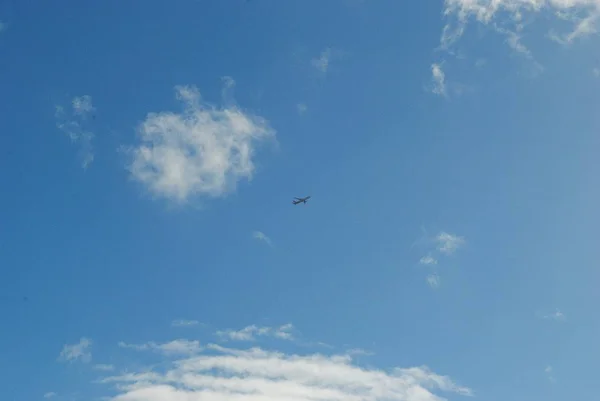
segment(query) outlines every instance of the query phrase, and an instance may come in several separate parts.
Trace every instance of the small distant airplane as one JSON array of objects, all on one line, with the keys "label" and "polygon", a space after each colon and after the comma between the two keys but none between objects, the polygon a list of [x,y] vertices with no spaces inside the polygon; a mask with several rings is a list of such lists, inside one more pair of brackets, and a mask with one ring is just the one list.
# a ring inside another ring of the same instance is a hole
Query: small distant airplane
[{"label": "small distant airplane", "polygon": [[295,197],[292,203],[295,205],[302,203],[306,204],[307,202],[311,197],[312,196],[306,196],[308,197],[301,198]]}]

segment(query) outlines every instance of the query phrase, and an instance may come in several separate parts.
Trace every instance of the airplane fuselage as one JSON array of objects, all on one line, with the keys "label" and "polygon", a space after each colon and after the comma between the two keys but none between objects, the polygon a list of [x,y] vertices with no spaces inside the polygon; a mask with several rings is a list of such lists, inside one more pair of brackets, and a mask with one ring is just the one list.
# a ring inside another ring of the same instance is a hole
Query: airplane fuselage
[{"label": "airplane fuselage", "polygon": [[306,196],[308,197],[300,198],[294,198],[296,199],[291,202],[295,205],[296,205],[300,203],[306,204],[308,199],[310,199],[310,196]]}]

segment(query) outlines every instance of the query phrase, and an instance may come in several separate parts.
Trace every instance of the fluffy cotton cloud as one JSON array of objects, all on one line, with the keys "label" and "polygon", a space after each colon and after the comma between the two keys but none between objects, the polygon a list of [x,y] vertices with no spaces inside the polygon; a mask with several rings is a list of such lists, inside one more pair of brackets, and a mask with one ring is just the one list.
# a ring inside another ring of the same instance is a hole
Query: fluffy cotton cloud
[{"label": "fluffy cotton cloud", "polygon": [[183,355],[191,355],[200,352],[202,349],[198,341],[191,341],[183,339],[178,339],[170,342],[159,344],[161,343],[149,342],[142,344],[129,344],[122,342],[118,343],[119,347],[133,349],[139,351],[144,351],[148,350],[158,352],[168,356]]},{"label": "fluffy cotton cloud", "polygon": [[270,246],[272,246],[272,243],[269,237],[264,234],[263,232],[259,231],[255,231],[252,233],[252,237],[257,240],[259,241],[263,241],[264,242]]},{"label": "fluffy cotton cloud", "polygon": [[444,232],[442,232],[437,235],[435,239],[437,243],[437,250],[445,254],[453,254],[457,250],[463,246],[466,242],[464,238],[451,234]]},{"label": "fluffy cotton cloud", "polygon": [[80,145],[80,157],[82,161],[82,167],[85,169],[93,162],[94,158],[92,143],[94,135],[88,127],[87,118],[95,109],[92,104],[92,98],[88,94],[80,97],[75,97],[71,102],[71,111],[67,110],[62,106],[56,106],[55,111],[56,125],[62,131],[71,139],[71,141]]},{"label": "fluffy cotton cloud", "polygon": [[177,97],[184,105],[184,110],[180,113],[168,112],[150,113],[139,127],[139,145],[129,149],[132,159],[129,169],[133,178],[145,185],[152,194],[179,202],[184,202],[193,196],[204,195],[212,197],[221,197],[234,190],[240,179],[251,179],[255,168],[253,159],[256,145],[261,141],[274,137],[275,133],[265,119],[245,112],[234,106],[218,109],[202,102],[199,91],[194,86],[176,86]]},{"label": "fluffy cotton cloud", "polygon": [[446,96],[447,92],[446,88],[445,75],[444,71],[442,69],[441,65],[435,63],[431,65],[432,81],[432,92],[437,95]]},{"label": "fluffy cotton cloud", "polygon": [[82,337],[79,342],[80,343],[69,345],[64,345],[62,350],[58,358],[59,361],[64,362],[70,362],[78,360],[87,363],[91,361],[91,350],[92,342],[89,338]]},{"label": "fluffy cotton cloud", "polygon": [[257,337],[262,337],[266,336],[273,337],[280,339],[289,340],[293,339],[293,324],[286,324],[281,326],[273,328],[274,327],[261,327],[254,325],[248,326],[240,330],[231,330],[231,329],[219,331],[216,333],[220,338],[238,341],[255,341]]},{"label": "fluffy cotton cloud", "polygon": [[227,400],[250,401],[272,400],[291,401],[367,401],[378,400],[407,401],[440,401],[445,400],[437,393],[446,392],[468,396],[472,395],[472,390],[454,383],[449,377],[436,374],[426,367],[396,368],[387,371],[355,365],[350,355],[329,355],[317,354],[307,355],[289,354],[256,348],[245,350],[234,349],[211,345],[210,353],[174,361],[164,370],[146,370],[104,378],[101,383],[115,386],[117,393],[111,401],[223,401]]},{"label": "fluffy cotton cloud", "polygon": [[171,322],[171,326],[176,327],[185,327],[196,326],[200,324],[200,322],[196,320],[191,320],[179,319]]}]

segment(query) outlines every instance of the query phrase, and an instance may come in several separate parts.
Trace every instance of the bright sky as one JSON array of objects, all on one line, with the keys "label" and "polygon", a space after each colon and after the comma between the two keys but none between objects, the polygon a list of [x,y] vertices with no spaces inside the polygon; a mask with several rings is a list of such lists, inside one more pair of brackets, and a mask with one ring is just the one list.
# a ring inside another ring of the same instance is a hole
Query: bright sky
[{"label": "bright sky", "polygon": [[[10,1],[0,4],[0,318],[0,399],[13,401],[292,401],[591,400],[598,396],[599,261],[600,75],[600,0],[338,0]],[[293,198],[311,195],[307,204],[292,205]]]}]

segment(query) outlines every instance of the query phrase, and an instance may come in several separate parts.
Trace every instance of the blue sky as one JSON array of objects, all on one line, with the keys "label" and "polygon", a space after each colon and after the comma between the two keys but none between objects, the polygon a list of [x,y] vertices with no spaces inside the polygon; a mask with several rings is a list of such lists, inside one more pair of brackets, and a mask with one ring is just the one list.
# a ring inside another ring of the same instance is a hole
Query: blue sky
[{"label": "blue sky", "polygon": [[[132,1],[63,2],[4,2],[0,7],[1,168],[0,227],[0,367],[2,400],[218,401],[223,400],[364,400],[429,401],[475,399],[491,401],[594,399],[599,336],[598,203],[600,72],[597,29],[599,0],[459,0],[433,1],[317,0]],[[307,204],[292,205],[293,196],[313,196]]]}]

